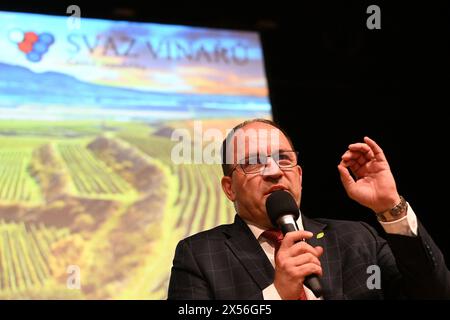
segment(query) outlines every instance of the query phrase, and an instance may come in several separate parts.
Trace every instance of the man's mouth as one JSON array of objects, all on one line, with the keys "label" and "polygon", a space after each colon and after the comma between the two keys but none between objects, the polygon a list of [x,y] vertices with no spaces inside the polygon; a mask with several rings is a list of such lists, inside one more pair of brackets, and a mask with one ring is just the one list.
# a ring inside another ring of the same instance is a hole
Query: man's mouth
[{"label": "man's mouth", "polygon": [[275,185],[271,187],[265,194],[266,195],[270,194],[275,191],[280,190],[287,190],[287,188],[285,186],[281,185]]}]

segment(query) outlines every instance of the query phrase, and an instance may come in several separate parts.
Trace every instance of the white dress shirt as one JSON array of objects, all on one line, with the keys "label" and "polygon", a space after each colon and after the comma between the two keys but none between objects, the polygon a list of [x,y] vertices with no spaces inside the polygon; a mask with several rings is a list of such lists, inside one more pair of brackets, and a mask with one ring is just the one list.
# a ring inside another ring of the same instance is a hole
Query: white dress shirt
[{"label": "white dress shirt", "polygon": [[[391,222],[380,222],[386,233],[410,236],[417,236],[418,228],[417,218],[409,203],[406,216],[398,220]],[[265,230],[255,225],[248,221],[245,221],[249,227],[256,239],[258,239],[259,243],[274,268],[275,266],[274,253],[275,249],[272,245],[262,234]],[[265,300],[281,300],[281,298],[273,283],[263,290],[263,296]],[[304,289],[308,300],[322,300],[317,298],[316,298],[312,291],[304,285]],[[304,230],[302,221],[301,212],[297,221],[297,222],[297,224],[300,230]]]}]

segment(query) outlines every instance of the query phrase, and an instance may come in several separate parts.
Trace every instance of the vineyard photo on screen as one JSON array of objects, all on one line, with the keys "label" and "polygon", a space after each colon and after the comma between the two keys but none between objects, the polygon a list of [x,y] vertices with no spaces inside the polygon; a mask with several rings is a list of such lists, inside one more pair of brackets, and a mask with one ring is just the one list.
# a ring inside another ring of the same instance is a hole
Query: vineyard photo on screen
[{"label": "vineyard photo on screen", "polygon": [[175,164],[170,155],[178,141],[171,140],[174,130],[182,128],[194,135],[200,123],[202,131],[213,128],[223,132],[248,118],[272,118],[260,41],[258,33],[182,26],[82,18],[80,29],[71,29],[65,17],[0,11],[0,181],[0,299],[164,299],[167,295],[168,280],[175,247],[179,240],[191,234],[231,221],[235,213],[232,205],[223,194],[220,183],[222,172],[219,164],[193,163]]}]

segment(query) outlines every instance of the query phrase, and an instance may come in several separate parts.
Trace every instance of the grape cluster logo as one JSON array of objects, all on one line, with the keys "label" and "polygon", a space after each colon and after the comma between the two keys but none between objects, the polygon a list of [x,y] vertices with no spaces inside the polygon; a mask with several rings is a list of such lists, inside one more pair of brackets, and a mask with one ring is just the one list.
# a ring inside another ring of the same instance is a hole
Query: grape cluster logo
[{"label": "grape cluster logo", "polygon": [[28,60],[32,62],[39,62],[52,44],[54,43],[54,36],[49,33],[42,33],[38,34],[32,31],[24,32],[20,30],[12,30],[9,35],[11,41],[17,44],[19,50],[23,52]]}]

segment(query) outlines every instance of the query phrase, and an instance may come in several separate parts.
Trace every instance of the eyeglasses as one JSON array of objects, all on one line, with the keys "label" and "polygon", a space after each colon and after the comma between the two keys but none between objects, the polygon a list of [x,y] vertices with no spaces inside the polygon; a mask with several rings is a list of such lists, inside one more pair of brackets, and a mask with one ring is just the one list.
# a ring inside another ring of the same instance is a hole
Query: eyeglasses
[{"label": "eyeglasses", "polygon": [[255,155],[251,155],[245,158],[238,162],[239,164],[234,166],[232,170],[230,171],[229,176],[231,176],[234,170],[240,167],[245,174],[253,174],[262,173],[269,164],[268,158],[272,158],[279,168],[284,171],[289,170],[297,165],[298,161],[298,151],[282,151],[269,155],[259,154]]}]

